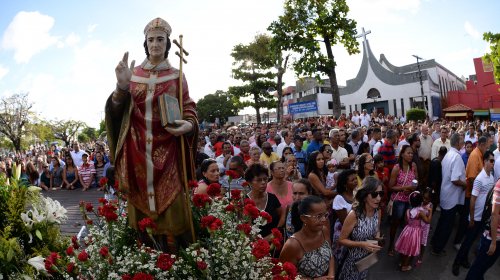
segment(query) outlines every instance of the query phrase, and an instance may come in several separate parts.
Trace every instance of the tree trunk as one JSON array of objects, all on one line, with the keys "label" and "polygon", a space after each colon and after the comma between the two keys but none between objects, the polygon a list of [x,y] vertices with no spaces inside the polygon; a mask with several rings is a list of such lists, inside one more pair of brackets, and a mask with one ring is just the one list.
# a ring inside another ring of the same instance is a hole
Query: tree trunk
[{"label": "tree trunk", "polygon": [[333,54],[331,45],[330,40],[327,36],[323,36],[328,59],[328,65],[325,65],[325,70],[327,70],[327,74],[329,78],[330,82],[330,86],[332,94],[332,114],[338,119],[341,114],[341,108],[340,95],[336,77],[335,68],[335,60]]},{"label": "tree trunk", "polygon": [[12,139],[12,142],[16,151],[16,152],[20,152],[21,150],[21,139],[19,138],[14,138],[16,139]]},{"label": "tree trunk", "polygon": [[277,123],[279,123],[281,122],[282,110],[282,104],[283,88],[282,83],[283,85],[282,79],[283,73],[280,71],[277,76],[277,93],[278,97],[277,106],[277,112],[276,110],[277,116]]}]

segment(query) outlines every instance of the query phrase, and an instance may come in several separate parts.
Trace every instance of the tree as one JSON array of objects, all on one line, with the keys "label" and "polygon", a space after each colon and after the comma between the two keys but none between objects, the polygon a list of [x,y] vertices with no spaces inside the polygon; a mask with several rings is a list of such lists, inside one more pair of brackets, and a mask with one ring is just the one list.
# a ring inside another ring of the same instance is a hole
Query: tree
[{"label": "tree", "polygon": [[[228,92],[240,100],[245,100],[240,102],[244,106],[251,106],[256,110],[257,122],[261,123],[260,108],[266,108],[268,109],[276,107],[276,102],[273,96],[267,90],[276,86],[273,80],[276,75],[270,69],[274,67],[274,63],[270,47],[271,37],[264,35],[257,35],[253,41],[247,45],[239,44],[234,47],[231,55],[234,59],[232,72],[235,79],[243,81],[245,85],[230,87]],[[250,97],[249,101],[244,99]]]},{"label": "tree", "polygon": [[492,63],[495,80],[496,84],[500,84],[500,33],[498,33],[494,34],[490,32],[487,32],[483,34],[483,40],[488,41],[486,42],[490,43],[490,48],[491,52],[484,55],[483,57],[484,61],[488,63]]},{"label": "tree", "polygon": [[210,122],[214,122],[217,117],[219,118],[221,122],[226,122],[228,119],[228,117],[237,115],[241,105],[236,97],[218,89],[214,94],[209,94],[205,96],[197,102],[197,111],[199,120],[204,120]]},{"label": "tree", "polygon": [[46,142],[51,142],[55,140],[54,135],[52,129],[52,127],[48,121],[35,117],[32,122],[30,122],[27,126],[28,129],[31,133],[33,137],[35,142],[43,143]]},{"label": "tree", "polygon": [[81,142],[86,142],[93,141],[97,140],[98,134],[97,136],[97,132],[95,128],[87,126],[85,126],[82,131],[78,136],[78,141]]},{"label": "tree", "polygon": [[26,125],[30,122],[30,118],[32,105],[28,99],[28,93],[18,93],[20,94],[15,94],[9,97],[5,97],[1,99],[0,110],[0,134],[2,134],[11,141],[14,148],[17,152],[21,150],[21,140],[30,132],[26,129]]},{"label": "tree", "polygon": [[76,135],[80,130],[82,128],[86,127],[85,123],[80,121],[68,120],[57,120],[51,122],[52,131],[55,138],[61,140],[65,142],[65,146],[69,146],[71,141],[76,140]]},{"label": "tree", "polygon": [[[319,80],[318,72],[329,76],[333,105],[333,114],[338,116],[341,112],[340,96],[338,86],[335,69],[336,65],[335,58],[331,47],[341,42],[349,54],[359,53],[359,45],[355,37],[356,33],[356,23],[354,20],[347,18],[349,8],[345,0],[285,0],[284,9],[284,15],[280,16],[279,19],[271,24],[270,29],[273,33],[278,44],[281,44],[283,50],[289,50],[298,53],[298,58],[293,64],[293,68],[298,75],[316,76]],[[321,50],[320,42],[322,42],[326,52],[326,56]]]}]

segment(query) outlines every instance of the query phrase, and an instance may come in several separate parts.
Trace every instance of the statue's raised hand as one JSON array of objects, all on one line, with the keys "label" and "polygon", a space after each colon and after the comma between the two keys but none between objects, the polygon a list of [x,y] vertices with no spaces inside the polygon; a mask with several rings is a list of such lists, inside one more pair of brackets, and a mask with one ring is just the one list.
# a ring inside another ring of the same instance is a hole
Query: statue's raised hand
[{"label": "statue's raised hand", "polygon": [[115,69],[115,73],[117,78],[117,84],[120,89],[124,90],[128,90],[135,63],[135,60],[132,60],[132,61],[129,68],[128,63],[128,55],[130,54],[126,51],[122,59],[118,64]]}]

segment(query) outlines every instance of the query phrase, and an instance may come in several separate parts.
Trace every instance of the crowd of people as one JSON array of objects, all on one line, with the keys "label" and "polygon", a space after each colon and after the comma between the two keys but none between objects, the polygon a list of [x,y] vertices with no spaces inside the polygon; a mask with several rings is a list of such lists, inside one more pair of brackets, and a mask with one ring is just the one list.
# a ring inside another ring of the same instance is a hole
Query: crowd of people
[{"label": "crowd of people", "polygon": [[112,165],[104,142],[96,142],[88,144],[82,149],[79,142],[74,142],[68,147],[61,148],[55,143],[49,147],[42,145],[35,145],[28,151],[13,153],[7,152],[0,156],[0,177],[3,177],[6,183],[17,173],[21,184],[39,186],[45,191],[54,191],[62,189],[72,190],[79,189],[86,191],[93,187],[103,190],[105,189],[99,184],[101,179],[106,176]]},{"label": "crowd of people", "polygon": [[[399,270],[406,272],[422,266],[427,245],[431,254],[438,257],[446,255],[445,248],[455,227],[454,245],[457,250],[451,273],[458,276],[461,269],[468,269],[467,279],[480,279],[496,260],[500,254],[495,248],[500,239],[498,221],[500,198],[500,184],[495,186],[500,174],[500,147],[497,124],[486,121],[407,121],[403,118],[386,118],[382,115],[370,115],[365,111],[337,119],[329,118],[313,118],[286,123],[205,129],[200,134],[197,160],[199,185],[194,193],[206,193],[208,185],[219,182],[225,190],[239,189],[255,201],[258,208],[269,213],[273,217],[272,222],[261,229],[263,238],[269,238],[273,227],[282,228],[286,240],[279,256],[281,260],[296,264],[301,275],[313,279],[365,279],[370,266],[380,257],[398,257]],[[480,237],[480,245],[473,262],[469,257],[473,243]],[[432,218],[436,211],[440,212],[436,227],[431,228]],[[380,227],[383,222],[390,226],[386,235]],[[458,214],[459,225],[453,225]],[[233,172],[229,181],[227,170]],[[482,212],[489,205],[491,210]],[[486,222],[484,216],[491,217]]]}]

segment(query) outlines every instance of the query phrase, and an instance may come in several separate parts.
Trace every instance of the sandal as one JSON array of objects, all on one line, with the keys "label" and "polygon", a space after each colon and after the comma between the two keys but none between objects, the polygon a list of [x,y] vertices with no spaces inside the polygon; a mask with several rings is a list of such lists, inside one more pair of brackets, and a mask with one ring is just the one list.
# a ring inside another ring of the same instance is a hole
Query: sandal
[{"label": "sandal", "polygon": [[391,258],[392,257],[396,254],[395,253],[394,249],[390,249],[388,252],[388,254]]},{"label": "sandal", "polygon": [[410,265],[406,266],[401,267],[401,271],[403,272],[407,272],[411,270],[412,270],[412,266]]}]

